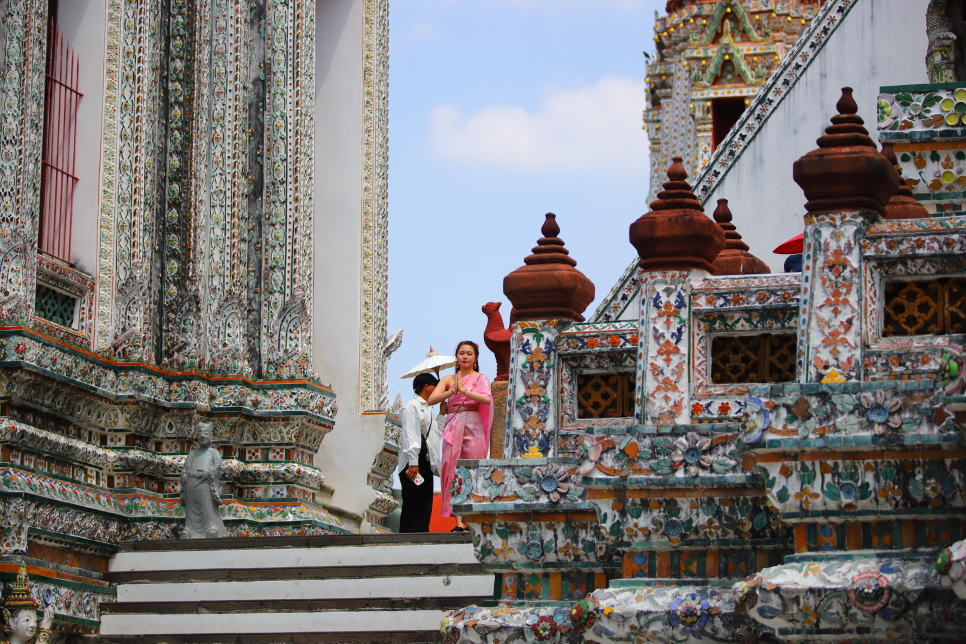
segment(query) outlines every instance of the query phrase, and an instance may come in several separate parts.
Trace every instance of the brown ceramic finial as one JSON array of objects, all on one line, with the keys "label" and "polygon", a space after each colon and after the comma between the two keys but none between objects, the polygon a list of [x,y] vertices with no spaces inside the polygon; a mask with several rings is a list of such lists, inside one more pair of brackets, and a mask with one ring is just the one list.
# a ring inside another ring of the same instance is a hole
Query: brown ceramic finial
[{"label": "brown ceramic finial", "polygon": [[882,144],[881,154],[886,158],[895,169],[899,177],[899,186],[897,191],[886,205],[886,219],[907,219],[926,218],[930,216],[928,212],[924,207],[914,196],[911,189],[902,177],[899,164],[891,143],[886,142]]},{"label": "brown ceramic finial", "polygon": [[725,235],[725,249],[719,253],[713,264],[715,275],[766,274],[771,272],[769,267],[761,260],[749,252],[749,246],[743,242],[741,236],[732,223],[733,216],[729,208],[727,199],[718,199],[718,204],[713,213],[713,218]]},{"label": "brown ceramic finial", "polygon": [[583,321],[583,312],[594,299],[595,291],[593,283],[575,268],[577,262],[570,257],[562,239],[558,237],[560,230],[553,213],[547,213],[542,229],[544,237],[538,240],[530,256],[525,258],[524,265],[511,273],[504,278],[504,293],[512,303],[511,323],[520,320],[538,320],[563,319]]},{"label": "brown ceramic finial", "polygon": [[664,189],[650,205],[651,211],[631,224],[629,232],[630,241],[637,250],[640,257],[639,267],[647,271],[699,269],[714,273],[713,262],[726,245],[724,231],[704,214],[703,207],[691,190],[691,186],[685,180],[687,176],[681,157],[674,157],[673,162],[667,173],[669,181],[663,184]]},{"label": "brown ceramic finial", "polygon": [[829,213],[861,210],[878,212],[882,216],[886,215],[885,206],[898,188],[898,177],[888,162],[878,151],[864,126],[864,121],[857,114],[857,106],[852,96],[852,88],[845,87],[836,106],[840,113],[830,119],[832,124],[817,141],[819,148],[808,153],[793,164],[793,178],[802,188],[808,201],[805,206],[810,213]]},{"label": "brown ceramic finial", "polygon": [[509,368],[510,358],[511,329],[505,326],[500,310],[501,302],[490,302],[482,306],[481,310],[487,316],[487,321],[483,336],[485,345],[493,352],[497,365],[496,376],[493,382],[507,381]]}]

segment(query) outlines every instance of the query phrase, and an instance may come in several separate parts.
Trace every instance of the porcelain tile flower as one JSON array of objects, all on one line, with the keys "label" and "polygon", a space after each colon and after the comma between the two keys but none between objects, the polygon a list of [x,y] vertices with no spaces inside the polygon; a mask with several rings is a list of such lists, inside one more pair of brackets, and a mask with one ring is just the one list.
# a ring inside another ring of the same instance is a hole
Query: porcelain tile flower
[{"label": "porcelain tile flower", "polygon": [[675,599],[669,605],[668,617],[672,626],[681,628],[683,633],[691,633],[704,629],[710,618],[710,603],[702,598],[697,594],[692,593]]},{"label": "porcelain tile flower", "polygon": [[868,614],[874,614],[883,608],[889,601],[891,594],[888,578],[876,571],[867,571],[859,574],[852,578],[853,587],[847,590],[848,597],[853,606]]},{"label": "porcelain tile flower", "polygon": [[902,426],[902,422],[898,415],[901,410],[901,400],[893,399],[887,402],[884,390],[879,390],[874,393],[863,393],[860,397],[860,403],[866,411],[866,418],[873,426],[876,435],[884,435],[889,428],[896,429]]},{"label": "porcelain tile flower", "polygon": [[745,411],[742,416],[741,427],[742,440],[747,444],[755,443],[762,438],[764,432],[770,425],[770,415],[768,410],[760,399],[753,397],[748,397],[745,407]]},{"label": "porcelain tile flower", "polygon": [[602,454],[602,448],[600,444],[596,442],[595,437],[589,434],[585,434],[582,439],[579,445],[577,454],[580,461],[578,469],[578,474],[583,475],[587,474],[594,470]]},{"label": "porcelain tile flower", "polygon": [[563,467],[554,468],[553,464],[535,468],[534,473],[538,485],[541,491],[547,494],[551,502],[556,503],[560,501],[561,495],[565,495],[570,491],[571,487],[570,483],[565,482],[568,474],[567,469]]}]

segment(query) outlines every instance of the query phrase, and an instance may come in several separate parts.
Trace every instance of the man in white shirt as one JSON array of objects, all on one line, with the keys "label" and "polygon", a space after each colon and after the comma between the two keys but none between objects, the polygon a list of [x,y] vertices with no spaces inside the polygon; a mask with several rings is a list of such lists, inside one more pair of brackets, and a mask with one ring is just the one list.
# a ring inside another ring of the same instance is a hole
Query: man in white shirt
[{"label": "man in white shirt", "polygon": [[413,384],[415,395],[403,408],[401,415],[401,443],[399,455],[399,475],[402,491],[402,504],[399,533],[428,532],[432,513],[434,485],[433,480],[434,473],[438,476],[439,464],[439,445],[441,437],[435,417],[427,400],[439,382],[432,374],[420,374],[415,377]]}]

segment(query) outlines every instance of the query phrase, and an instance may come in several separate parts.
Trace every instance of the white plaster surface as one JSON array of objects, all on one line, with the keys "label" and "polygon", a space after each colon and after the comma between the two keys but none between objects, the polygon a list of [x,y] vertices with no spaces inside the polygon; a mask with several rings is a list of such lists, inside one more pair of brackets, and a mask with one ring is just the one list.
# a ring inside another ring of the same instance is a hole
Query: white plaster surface
[{"label": "white plaster surface", "polygon": [[338,547],[248,550],[173,551],[169,552],[118,552],[110,561],[109,568],[111,572],[242,569],[364,566],[395,565],[478,564],[470,544],[432,544],[428,545],[382,545]]},{"label": "white plaster surface", "polygon": [[392,631],[414,631],[437,630],[442,619],[448,611],[427,610],[423,611],[367,611],[353,612],[331,611],[304,613],[250,613],[173,615],[169,614],[106,614],[101,616],[100,635],[178,635],[197,634],[338,632],[342,633]]},{"label": "white plaster surface", "polygon": [[361,416],[360,402],[362,217],[364,1],[360,0],[327,0],[316,3],[316,94],[315,117],[314,277],[313,325],[314,344],[313,365],[323,382],[331,385],[337,396],[339,411],[333,431],[326,436],[314,462],[325,473],[326,485],[336,489],[330,503],[362,516],[376,496],[367,484],[367,475],[384,441],[384,422],[381,416]]},{"label": "white plaster surface", "polygon": [[102,124],[104,92],[105,39],[106,17],[105,0],[72,0],[58,3],[58,20],[62,33],[71,44],[79,60],[79,89],[83,94],[78,106],[75,168],[78,179],[73,198],[73,218],[71,234],[71,261],[81,270],[91,275],[96,274],[96,257],[98,245],[98,230],[102,136]]},{"label": "white plaster surface", "polygon": [[783,101],[772,113],[767,122],[705,204],[706,213],[711,214],[719,198],[727,198],[737,229],[753,253],[777,272],[782,272],[785,257],[772,252],[779,244],[803,232],[804,194],[792,178],[792,162],[817,147],[816,140],[830,123],[842,87],[851,86],[860,114],[875,141],[876,102],[880,86],[928,82],[924,60],[927,44],[925,18],[928,0],[859,0]]},{"label": "white plaster surface", "polygon": [[460,576],[422,576],[402,578],[381,578],[298,580],[287,579],[282,580],[240,582],[196,582],[149,584],[122,584],[117,587],[117,602],[138,602],[284,600],[404,598],[433,597],[486,597],[492,595],[494,580],[493,575],[464,575]]}]

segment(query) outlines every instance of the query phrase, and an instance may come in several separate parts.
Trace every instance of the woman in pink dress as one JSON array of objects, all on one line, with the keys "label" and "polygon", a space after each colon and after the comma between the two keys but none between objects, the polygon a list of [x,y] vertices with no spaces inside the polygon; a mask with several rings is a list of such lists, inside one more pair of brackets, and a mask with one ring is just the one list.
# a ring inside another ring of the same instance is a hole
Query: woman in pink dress
[{"label": "woman in pink dress", "polygon": [[[451,484],[454,477],[456,461],[460,459],[486,459],[489,455],[489,438],[492,415],[492,402],[490,384],[486,376],[479,372],[478,359],[479,345],[470,341],[459,342],[456,350],[457,374],[444,377],[429,398],[428,403],[434,405],[445,400],[447,404],[448,416],[444,431],[441,464],[441,516],[451,516]],[[456,515],[457,526],[453,531],[463,532],[468,531],[460,516]]]}]

